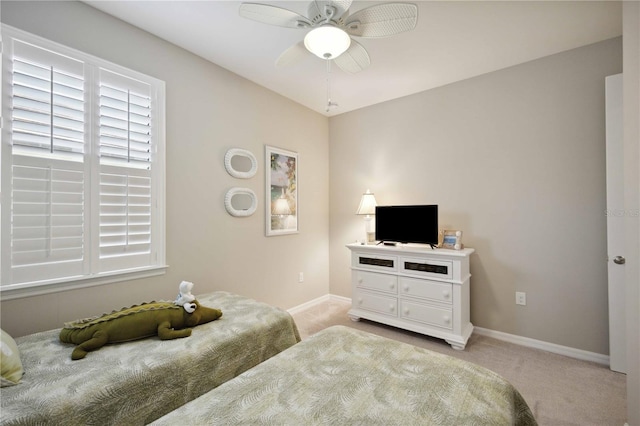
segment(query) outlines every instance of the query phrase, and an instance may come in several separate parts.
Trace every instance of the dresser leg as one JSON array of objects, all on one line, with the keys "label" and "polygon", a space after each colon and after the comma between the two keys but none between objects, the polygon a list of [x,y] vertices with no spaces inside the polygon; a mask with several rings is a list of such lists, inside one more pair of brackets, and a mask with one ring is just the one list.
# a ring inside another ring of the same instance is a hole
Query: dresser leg
[{"label": "dresser leg", "polygon": [[454,350],[464,350],[466,345],[465,343],[453,342],[446,340]]},{"label": "dresser leg", "polygon": [[354,322],[356,322],[360,321],[360,317],[352,315],[349,315],[350,319]]}]

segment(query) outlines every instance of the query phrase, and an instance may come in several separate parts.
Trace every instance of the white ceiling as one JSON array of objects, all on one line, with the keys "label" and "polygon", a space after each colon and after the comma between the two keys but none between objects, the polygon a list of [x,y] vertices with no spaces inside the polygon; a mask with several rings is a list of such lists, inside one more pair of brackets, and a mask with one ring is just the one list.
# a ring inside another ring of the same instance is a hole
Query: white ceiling
[{"label": "white ceiling", "polygon": [[[286,49],[304,38],[305,30],[271,26],[242,18],[238,15],[239,1],[88,1],[88,4],[194,53],[216,64],[322,114],[331,116],[447,84],[556,53],[622,35],[621,3],[616,1],[427,1],[403,0],[418,5],[418,23],[415,30],[386,38],[356,39],[368,50],[372,66],[356,74],[348,74],[333,66],[331,76],[331,98],[340,106],[327,114],[327,69],[325,61],[310,54],[304,61],[288,68],[275,68],[275,60]],[[306,16],[308,1],[249,1],[283,7]],[[353,1],[350,12],[379,3],[379,1]]]}]

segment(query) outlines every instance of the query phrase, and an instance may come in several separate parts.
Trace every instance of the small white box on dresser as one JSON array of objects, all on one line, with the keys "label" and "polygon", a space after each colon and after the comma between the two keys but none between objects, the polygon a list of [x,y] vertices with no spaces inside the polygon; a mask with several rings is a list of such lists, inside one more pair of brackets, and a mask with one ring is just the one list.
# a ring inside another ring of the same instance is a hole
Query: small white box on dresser
[{"label": "small white box on dresser", "polygon": [[386,246],[361,245],[356,243],[346,245],[351,252],[352,290],[352,306],[348,314],[352,320],[357,321],[362,318],[443,339],[455,349],[463,350],[474,328],[470,321],[470,278],[469,259],[474,249],[467,248],[460,250],[437,249],[412,245]]}]

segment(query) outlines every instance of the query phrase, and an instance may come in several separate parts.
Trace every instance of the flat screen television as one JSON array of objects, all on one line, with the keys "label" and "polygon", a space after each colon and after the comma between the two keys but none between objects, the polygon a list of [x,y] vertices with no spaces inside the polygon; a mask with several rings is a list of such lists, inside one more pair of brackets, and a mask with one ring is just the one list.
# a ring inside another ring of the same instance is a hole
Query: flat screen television
[{"label": "flat screen television", "polygon": [[376,206],[375,231],[376,239],[382,243],[411,243],[428,244],[433,247],[438,244],[438,205],[402,205],[398,206]]}]

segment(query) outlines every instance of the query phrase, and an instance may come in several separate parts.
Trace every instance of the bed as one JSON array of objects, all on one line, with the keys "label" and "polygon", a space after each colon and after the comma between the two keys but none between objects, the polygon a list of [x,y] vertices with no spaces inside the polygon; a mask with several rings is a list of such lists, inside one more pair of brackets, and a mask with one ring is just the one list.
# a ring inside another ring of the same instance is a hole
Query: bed
[{"label": "bed", "polygon": [[300,341],[300,337],[293,318],[283,310],[229,292],[215,292],[197,297],[201,305],[222,309],[223,315],[220,319],[195,327],[190,337],[163,341],[156,337],[126,343],[109,345],[88,354],[84,360],[72,361],[70,356],[74,345],[58,342],[59,329],[34,334],[16,339],[25,373],[19,385],[2,388],[0,392],[0,425],[50,424],[55,425],[110,425],[144,425],[203,394]]},{"label": "bed", "polygon": [[246,425],[250,424],[305,425],[323,424],[353,425],[535,425],[536,421],[523,398],[515,388],[497,374],[475,364],[360,331],[341,326],[333,326],[318,333],[154,422],[153,425]]}]

